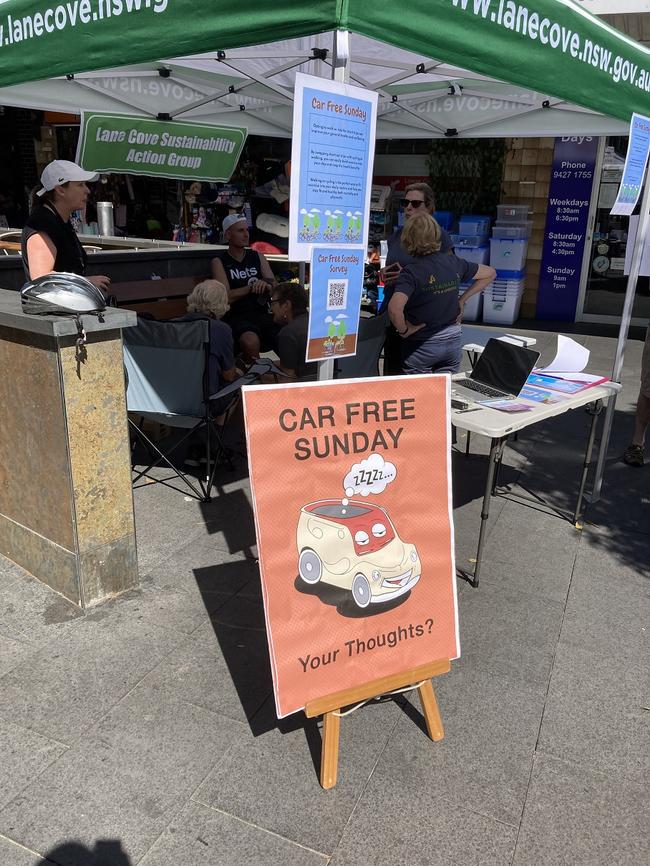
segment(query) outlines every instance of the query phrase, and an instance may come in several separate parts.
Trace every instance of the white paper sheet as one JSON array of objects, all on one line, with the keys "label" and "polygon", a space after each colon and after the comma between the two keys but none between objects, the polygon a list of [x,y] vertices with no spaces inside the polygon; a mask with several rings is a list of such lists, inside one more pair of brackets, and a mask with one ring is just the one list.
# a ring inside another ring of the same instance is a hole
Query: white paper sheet
[{"label": "white paper sheet", "polygon": [[558,343],[555,357],[551,363],[544,368],[538,368],[538,372],[546,374],[557,374],[578,373],[585,369],[589,359],[590,351],[572,339],[563,335],[558,335]]}]

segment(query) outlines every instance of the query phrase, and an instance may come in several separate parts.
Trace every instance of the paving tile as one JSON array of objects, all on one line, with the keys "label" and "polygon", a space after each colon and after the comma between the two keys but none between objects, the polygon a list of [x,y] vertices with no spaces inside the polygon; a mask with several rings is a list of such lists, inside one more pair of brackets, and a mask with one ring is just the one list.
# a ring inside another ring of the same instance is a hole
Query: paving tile
[{"label": "paving tile", "polygon": [[272,692],[271,666],[268,654],[266,633],[263,625],[255,629],[232,625],[226,620],[208,624],[200,629],[182,647],[170,654],[143,682],[159,691],[161,700],[171,695],[241,722],[249,721]]},{"label": "paving tile", "polygon": [[600,774],[583,767],[542,756],[536,760],[514,859],[515,866],[633,866],[650,861],[650,837],[647,831],[650,824],[650,797],[647,784],[635,784],[611,774]]},{"label": "paving tile", "polygon": [[0,809],[5,805],[24,788],[68,750],[65,746],[22,727],[0,720],[0,766],[2,770],[0,777]]},{"label": "paving tile", "polygon": [[[450,674],[433,679],[445,732],[444,740],[434,743],[430,741],[417,718],[403,717],[392,734],[381,759],[381,775],[401,778],[406,772],[411,779],[408,790],[428,789],[460,808],[471,810],[491,819],[517,827],[521,816],[544,703],[543,691],[522,682],[491,675],[454,661]],[[419,699],[411,693],[410,704],[419,709]]]},{"label": "paving tile", "polygon": [[192,593],[201,592],[220,593],[228,597],[237,593],[248,583],[253,580],[259,581],[259,570],[255,559],[243,557],[242,553],[231,555],[215,545],[211,536],[204,532],[200,538],[193,539],[189,544],[164,561],[154,565],[146,576],[145,581],[150,581],[156,586],[162,589],[184,590]]},{"label": "paving tile", "polygon": [[539,752],[570,760],[596,770],[615,773],[640,781],[650,775],[650,745],[648,735],[648,698],[647,685],[648,653],[633,665],[628,660],[615,657],[594,659],[591,649],[579,649],[561,644],[558,649],[538,743]]},{"label": "paving tile", "polygon": [[63,840],[74,839],[90,847],[100,838],[118,838],[132,862],[137,864],[209,771],[218,763],[237,738],[250,735],[244,728],[202,708],[176,700],[160,701],[155,691],[140,686],[134,690],[75,746],[0,812],[0,833],[39,851],[51,849]]},{"label": "paving tile", "polygon": [[[650,519],[645,533],[634,530],[619,531],[611,526],[597,526],[586,524],[583,530],[576,568],[579,573],[598,575],[607,579],[607,592],[619,590],[632,596],[650,586]],[[650,479],[648,494],[650,507]]]},{"label": "paving tile", "polygon": [[1,714],[7,720],[23,726],[63,743],[70,744],[83,736],[84,730],[106,713],[173,649],[186,639],[182,634],[141,622],[136,610],[129,617],[128,607],[111,602],[101,606],[79,621],[68,623],[67,630],[0,679],[0,691],[3,701]]},{"label": "paving tile", "polygon": [[648,629],[650,625],[650,579],[638,574],[635,570],[619,565],[612,556],[602,556],[589,551],[580,552],[577,559],[567,603],[561,641],[579,649],[588,648],[595,660],[618,657],[632,664],[648,657]]},{"label": "paving tile", "polygon": [[501,562],[510,562],[524,568],[527,560],[538,564],[542,556],[546,567],[570,572],[573,566],[577,546],[580,539],[579,532],[566,520],[525,506],[517,502],[507,501],[492,531],[488,537],[484,553],[486,560],[493,558]]},{"label": "paving tile", "polygon": [[340,844],[330,862],[330,866],[414,866],[451,866],[457,864],[464,866],[504,866],[511,863],[516,837],[516,829],[473,812],[467,807],[446,801],[444,788],[433,776],[423,788],[420,778],[414,779],[410,773],[411,765],[402,765],[394,775],[395,766],[385,768],[380,765],[373,775],[353,813]]},{"label": "paving tile", "polygon": [[0,678],[27,657],[36,651],[36,648],[28,643],[9,638],[0,633]]},{"label": "paving tile", "polygon": [[144,578],[140,589],[124,594],[113,602],[117,612],[131,618],[136,617],[140,622],[189,635],[208,620],[210,614],[228,601],[228,596],[210,592],[201,593],[196,587],[194,591],[176,590],[170,587],[162,588],[154,584],[149,578]]},{"label": "paving tile", "polygon": [[147,574],[157,563],[164,561],[177,553],[205,532],[205,525],[200,506],[198,502],[160,484],[152,484],[134,490],[134,507],[139,571],[141,575]]},{"label": "paving tile", "polygon": [[497,590],[528,598],[530,596],[561,604],[566,602],[572,575],[571,569],[550,566],[534,551],[522,550],[520,562],[502,561],[495,553],[484,559],[480,576],[480,590],[492,593]]},{"label": "paving tile", "polygon": [[0,836],[0,862],[5,866],[59,866],[48,859],[44,859],[37,854],[7,839]]},{"label": "paving tile", "polygon": [[9,563],[0,577],[0,634],[9,639],[34,645],[43,644],[61,631],[63,625],[74,620],[83,619],[84,614],[81,610],[15,564]]},{"label": "paving tile", "polygon": [[257,554],[255,529],[250,486],[247,478],[235,483],[217,488],[210,503],[200,505],[206,528],[214,545],[231,554],[241,553],[248,557],[255,558]]},{"label": "paving tile", "polygon": [[463,595],[459,605],[459,616],[462,654],[464,663],[470,667],[508,678],[521,678],[527,683],[541,685],[545,690],[548,683],[563,616],[563,607],[559,603],[525,594],[517,593],[489,583],[490,570],[487,579],[483,580],[475,591]]},{"label": "paving tile", "polygon": [[230,866],[247,863],[256,866],[324,866],[329,858],[254,826],[196,803],[190,803],[173,821],[148,854],[140,862],[139,866],[180,866],[186,864],[193,866]]},{"label": "paving tile", "polygon": [[132,866],[132,862],[125,852],[119,839],[112,839],[97,839],[91,848],[76,840],[65,840],[48,851],[46,861],[38,857],[38,862],[30,861],[30,866],[72,866]]},{"label": "paving tile", "polygon": [[307,720],[298,715],[282,721],[280,726],[250,740],[236,744],[195,793],[193,800],[255,824],[316,851],[329,854],[334,850],[357,800],[401,711],[390,702],[366,707],[343,720],[341,727],[338,782],[334,789],[321,790],[318,779],[318,768],[320,764],[320,739],[315,720]]}]

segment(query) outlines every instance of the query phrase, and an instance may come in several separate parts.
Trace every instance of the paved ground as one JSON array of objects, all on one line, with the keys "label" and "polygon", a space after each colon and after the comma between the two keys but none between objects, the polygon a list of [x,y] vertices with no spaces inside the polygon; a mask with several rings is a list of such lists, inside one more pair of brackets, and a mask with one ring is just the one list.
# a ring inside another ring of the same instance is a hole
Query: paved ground
[{"label": "paved ground", "polygon": [[[319,727],[298,715],[278,724],[274,715],[248,486],[244,477],[224,474],[217,499],[204,507],[156,484],[135,492],[142,590],[83,615],[6,560],[0,560],[0,859],[1,866],[286,866],[371,866],[375,864],[484,864],[525,866],[650,863],[648,649],[650,554],[650,467],[634,471],[611,457],[602,502],[588,509],[582,533],[549,512],[539,498],[558,508],[570,508],[578,478],[586,415],[580,410],[525,434],[506,451],[503,479],[526,504],[501,497],[494,506],[481,587],[459,586],[463,658],[435,683],[447,735],[434,745],[424,734],[417,701],[391,701],[369,706],[343,722],[339,786],[325,793],[317,782]],[[486,443],[473,439],[473,456],[454,455],[455,513],[459,566],[472,557],[486,462]],[[630,436],[641,344],[632,340],[627,353],[625,389],[619,401],[611,453],[619,456]],[[608,372],[615,347],[612,339],[587,336],[594,370]],[[545,360],[552,349],[552,334],[538,334]]]}]

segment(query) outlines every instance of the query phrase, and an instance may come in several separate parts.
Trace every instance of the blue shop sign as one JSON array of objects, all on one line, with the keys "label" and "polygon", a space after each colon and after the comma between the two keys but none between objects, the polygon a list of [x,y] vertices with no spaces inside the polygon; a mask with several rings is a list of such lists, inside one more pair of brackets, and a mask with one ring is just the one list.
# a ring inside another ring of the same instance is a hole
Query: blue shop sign
[{"label": "blue shop sign", "polygon": [[598,138],[590,136],[566,136],[556,139],[553,160],[536,313],[538,319],[565,321],[574,321],[576,312],[589,211],[598,144]]}]

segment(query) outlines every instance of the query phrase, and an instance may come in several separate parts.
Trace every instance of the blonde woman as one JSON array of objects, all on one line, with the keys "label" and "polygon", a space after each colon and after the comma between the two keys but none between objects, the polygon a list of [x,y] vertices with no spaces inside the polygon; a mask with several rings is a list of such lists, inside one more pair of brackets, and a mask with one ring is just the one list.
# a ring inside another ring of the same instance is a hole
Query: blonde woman
[{"label": "blonde woman", "polygon": [[[461,358],[461,323],[463,307],[469,298],[482,291],[496,277],[496,271],[489,266],[468,262],[452,254],[441,252],[441,229],[427,212],[408,219],[401,236],[402,247],[414,259],[400,271],[388,308],[390,319],[402,341],[402,371],[407,374],[430,372],[458,372]],[[469,289],[459,298],[459,285],[473,281]]]},{"label": "blonde woman", "polygon": [[186,321],[203,318],[209,319],[210,343],[208,369],[208,379],[209,393],[214,394],[222,387],[236,378],[237,374],[234,357],[232,332],[229,326],[220,320],[230,308],[226,286],[216,280],[205,280],[197,285],[187,298],[187,313],[182,319]]}]

